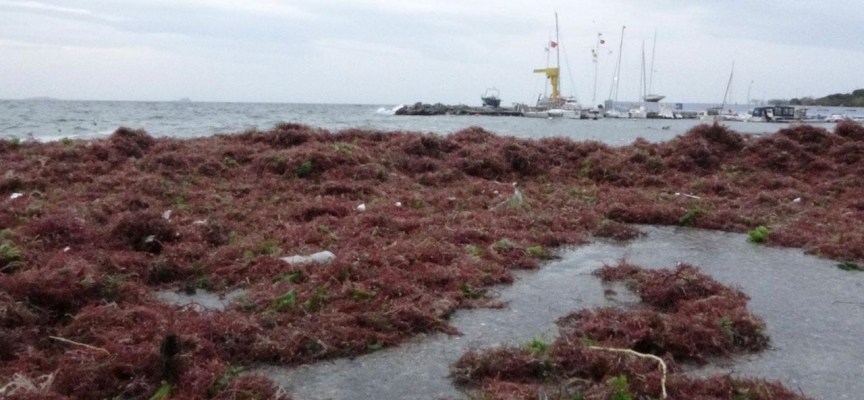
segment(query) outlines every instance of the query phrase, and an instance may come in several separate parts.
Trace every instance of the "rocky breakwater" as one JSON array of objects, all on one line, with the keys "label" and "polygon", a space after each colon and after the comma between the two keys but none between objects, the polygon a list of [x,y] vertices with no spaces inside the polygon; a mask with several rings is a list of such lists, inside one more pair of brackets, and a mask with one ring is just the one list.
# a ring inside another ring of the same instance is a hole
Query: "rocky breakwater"
[{"label": "rocky breakwater", "polygon": [[396,111],[394,115],[421,116],[448,115],[471,115],[494,116],[521,116],[521,113],[511,109],[486,107],[473,107],[465,105],[447,105],[439,103],[429,104],[418,102],[411,106],[405,106]]}]

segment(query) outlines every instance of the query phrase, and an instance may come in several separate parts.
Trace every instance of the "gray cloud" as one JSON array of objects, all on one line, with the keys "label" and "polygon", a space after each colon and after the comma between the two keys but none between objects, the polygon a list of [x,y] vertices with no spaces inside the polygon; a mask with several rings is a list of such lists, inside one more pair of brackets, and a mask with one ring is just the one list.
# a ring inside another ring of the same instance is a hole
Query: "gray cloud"
[{"label": "gray cloud", "polygon": [[[859,39],[864,31],[859,25],[864,9],[848,0],[825,1],[817,5],[797,0],[781,2],[759,1],[660,0],[645,4],[614,0],[592,5],[558,1],[545,10],[521,1],[383,0],[264,0],[241,2],[226,0],[129,0],[121,2],[102,0],[0,1],[0,49],[6,56],[0,63],[0,98],[45,95],[68,98],[137,99],[168,99],[187,96],[202,100],[287,101],[390,103],[417,101],[473,102],[486,86],[498,85],[507,101],[531,101],[543,87],[531,70],[546,64],[542,48],[553,30],[552,9],[560,11],[562,40],[574,79],[563,84],[568,93],[573,87],[583,101],[590,100],[594,78],[590,55],[598,31],[607,41],[600,62],[599,99],[607,97],[621,24],[628,25],[622,72],[622,98],[634,100],[637,96],[641,41],[650,41],[655,29],[659,29],[656,87],[674,101],[714,101],[721,97],[732,61],[736,60],[735,92],[742,102],[751,80],[755,97],[786,97],[800,93],[817,95],[851,90],[864,84],[855,66],[864,61]],[[70,80],[83,77],[88,85],[69,85]],[[64,69],[54,65],[55,60],[63,60]]]}]

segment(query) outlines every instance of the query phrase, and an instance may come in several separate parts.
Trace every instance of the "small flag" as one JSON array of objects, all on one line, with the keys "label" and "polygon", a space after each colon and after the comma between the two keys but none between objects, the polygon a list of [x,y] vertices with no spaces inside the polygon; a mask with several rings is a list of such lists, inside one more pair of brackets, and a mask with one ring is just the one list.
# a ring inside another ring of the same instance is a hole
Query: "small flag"
[{"label": "small flag", "polygon": [[558,44],[554,41],[550,41],[550,47],[552,48],[556,48]]},{"label": "small flag", "polygon": [[603,44],[605,44],[605,40],[601,39],[600,42],[601,46]]}]

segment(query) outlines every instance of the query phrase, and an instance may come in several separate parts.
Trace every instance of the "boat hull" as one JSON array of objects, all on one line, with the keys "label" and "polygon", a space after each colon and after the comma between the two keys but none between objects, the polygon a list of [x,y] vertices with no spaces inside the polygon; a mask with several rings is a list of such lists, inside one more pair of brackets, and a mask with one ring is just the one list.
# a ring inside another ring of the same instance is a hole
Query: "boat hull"
[{"label": "boat hull", "polygon": [[568,114],[565,110],[557,109],[550,110],[525,111],[524,110],[521,116],[531,118],[561,118]]},{"label": "boat hull", "polygon": [[502,101],[498,98],[494,97],[481,97],[482,102],[483,100],[483,105],[486,106],[496,108],[500,107],[500,102]]}]

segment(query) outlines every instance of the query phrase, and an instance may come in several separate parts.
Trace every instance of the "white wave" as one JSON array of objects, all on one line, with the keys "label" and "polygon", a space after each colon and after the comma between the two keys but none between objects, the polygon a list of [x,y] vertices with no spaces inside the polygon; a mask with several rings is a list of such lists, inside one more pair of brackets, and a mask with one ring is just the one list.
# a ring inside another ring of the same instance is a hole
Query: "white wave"
[{"label": "white wave", "polygon": [[388,109],[383,107],[379,108],[376,112],[379,114],[386,115],[395,115],[396,112],[400,109],[406,106],[402,105],[398,105],[398,106],[391,108],[393,109]]}]

